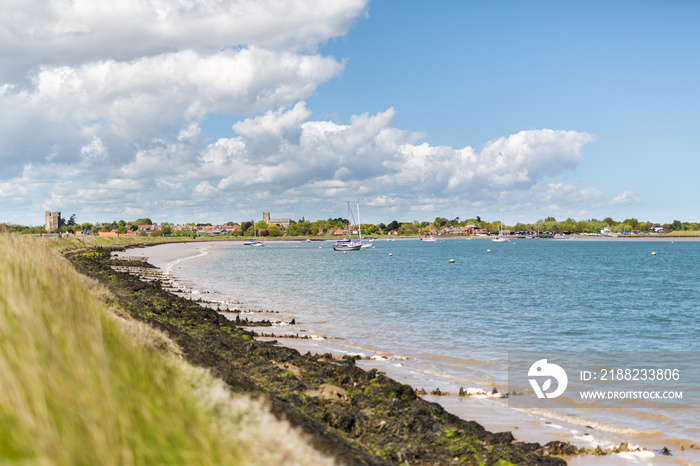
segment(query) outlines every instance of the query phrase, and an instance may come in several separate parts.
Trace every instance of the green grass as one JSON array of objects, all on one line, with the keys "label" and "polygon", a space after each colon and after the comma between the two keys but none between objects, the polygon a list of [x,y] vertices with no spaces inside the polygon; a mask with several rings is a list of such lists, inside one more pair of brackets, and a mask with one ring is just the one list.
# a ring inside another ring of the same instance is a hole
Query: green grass
[{"label": "green grass", "polygon": [[[262,402],[230,393],[223,384],[201,369],[191,367],[180,361],[174,344],[154,330],[127,319],[121,311],[105,303],[112,302],[107,291],[74,271],[50,246],[57,241],[3,234],[0,238],[0,400],[0,463],[73,465],[186,464],[316,464],[329,462],[301,440],[300,434],[272,416]],[[69,241],[60,247],[75,248]]]},{"label": "green grass", "polygon": [[676,236],[681,237],[695,237],[700,236],[700,232],[698,231],[672,231],[674,232],[667,233],[666,236],[670,236],[672,237]]}]

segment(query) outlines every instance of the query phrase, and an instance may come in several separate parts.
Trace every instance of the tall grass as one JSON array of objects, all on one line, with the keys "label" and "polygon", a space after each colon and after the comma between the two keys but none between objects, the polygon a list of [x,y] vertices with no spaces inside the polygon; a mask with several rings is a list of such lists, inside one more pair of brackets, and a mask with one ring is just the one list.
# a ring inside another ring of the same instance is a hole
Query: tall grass
[{"label": "tall grass", "polygon": [[186,365],[164,349],[173,346],[162,335],[140,324],[114,317],[119,311],[106,304],[108,292],[74,272],[67,262],[51,251],[43,239],[0,234],[0,463],[47,464],[126,464],[316,464],[329,462],[305,444],[295,430],[273,418],[261,403],[239,396],[233,397],[222,384],[203,371]]}]

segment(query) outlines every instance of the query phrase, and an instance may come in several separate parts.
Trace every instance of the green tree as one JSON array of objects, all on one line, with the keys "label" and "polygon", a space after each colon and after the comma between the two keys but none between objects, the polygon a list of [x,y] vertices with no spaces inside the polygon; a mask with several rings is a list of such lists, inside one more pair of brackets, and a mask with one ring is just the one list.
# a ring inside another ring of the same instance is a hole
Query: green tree
[{"label": "green tree", "polygon": [[398,234],[404,235],[409,234],[415,234],[419,233],[419,227],[416,225],[412,223],[402,223],[398,229]]},{"label": "green tree", "polygon": [[445,218],[436,217],[433,223],[434,228],[441,228],[446,226],[450,226],[449,222],[450,221]]},{"label": "green tree", "polygon": [[368,224],[370,225],[363,225],[363,232],[366,232],[367,235],[373,235],[378,234],[379,230],[377,226],[373,224]]},{"label": "green tree", "polygon": [[575,229],[576,222],[573,218],[569,218],[561,225],[562,231],[572,231],[572,233]]},{"label": "green tree", "polygon": [[119,235],[125,234],[127,233],[127,229],[126,226],[120,225],[117,230],[117,234],[121,234]]},{"label": "green tree", "polygon": [[318,235],[320,226],[319,223],[320,222],[315,222],[311,224],[309,228],[311,236],[312,235]]},{"label": "green tree", "polygon": [[623,222],[627,224],[630,226],[631,230],[638,230],[639,228],[639,221],[635,218],[630,218],[632,219],[628,219]]}]

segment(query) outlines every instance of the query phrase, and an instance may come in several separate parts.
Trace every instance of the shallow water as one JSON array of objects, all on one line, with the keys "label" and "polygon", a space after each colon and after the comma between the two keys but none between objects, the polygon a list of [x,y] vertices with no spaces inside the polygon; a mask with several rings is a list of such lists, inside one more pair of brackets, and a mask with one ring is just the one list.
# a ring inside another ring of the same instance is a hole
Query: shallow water
[{"label": "shallow water", "polygon": [[[211,292],[207,298],[237,303],[234,307],[277,310],[282,320],[295,319],[298,325],[279,329],[323,335],[359,353],[397,355],[402,367],[423,375],[427,384],[436,380],[452,382],[457,387],[470,384],[507,391],[508,355],[521,351],[638,352],[700,351],[700,241],[606,240],[545,240],[523,239],[498,244],[484,239],[453,239],[429,243],[416,240],[376,241],[372,249],[345,253],[331,251],[331,243],[269,242],[265,248],[250,248],[238,243],[219,243],[157,246],[146,250],[154,265],[162,266],[197,290]],[[637,407],[621,410],[555,411],[539,413],[556,418],[580,417],[604,430],[632,434],[634,440],[668,443],[678,447],[700,440],[700,415],[687,403],[680,409]],[[697,353],[687,353],[692,360],[682,362],[698,366]]]}]

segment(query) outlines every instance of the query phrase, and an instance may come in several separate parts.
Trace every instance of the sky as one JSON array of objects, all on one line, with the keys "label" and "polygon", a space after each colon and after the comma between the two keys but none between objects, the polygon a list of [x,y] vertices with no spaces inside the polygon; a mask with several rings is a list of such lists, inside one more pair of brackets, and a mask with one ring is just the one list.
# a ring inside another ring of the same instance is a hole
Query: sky
[{"label": "sky", "polygon": [[274,216],[310,220],[345,217],[348,203],[360,205],[362,222],[423,221],[439,217],[529,223],[551,216],[558,219],[629,218],[660,223],[699,220],[700,160],[697,137],[700,132],[700,3],[693,1],[546,1],[276,0],[4,0],[0,6],[0,222],[41,226],[45,210],[60,211],[81,223],[150,218],[157,222],[236,222],[260,218],[263,210]]}]

